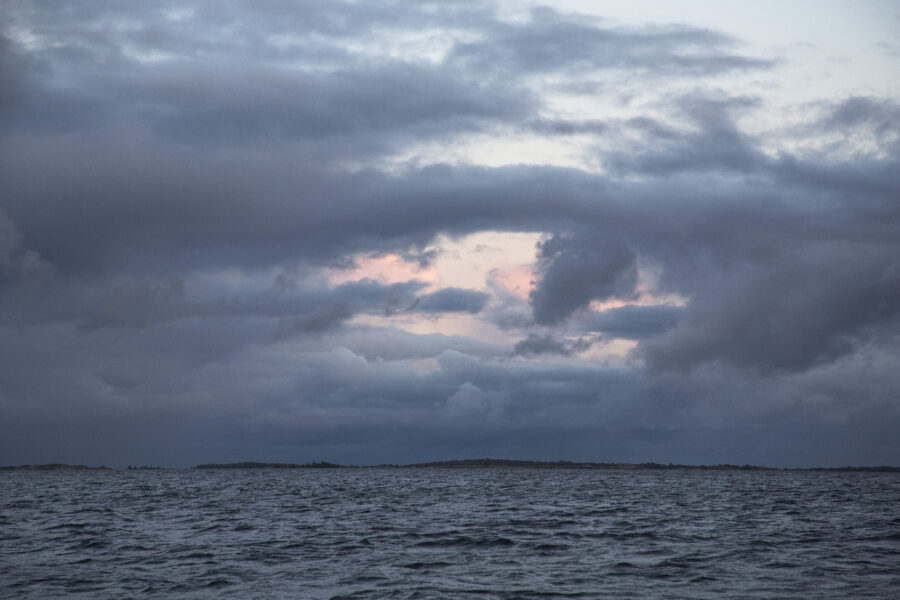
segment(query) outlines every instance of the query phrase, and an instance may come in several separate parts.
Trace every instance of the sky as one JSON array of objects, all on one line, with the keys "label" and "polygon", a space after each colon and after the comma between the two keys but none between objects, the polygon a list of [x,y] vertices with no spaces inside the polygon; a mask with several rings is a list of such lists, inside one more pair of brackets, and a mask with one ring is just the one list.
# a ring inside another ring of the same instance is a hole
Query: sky
[{"label": "sky", "polygon": [[900,464],[900,6],[895,2],[493,2],[421,1],[42,2],[6,0],[0,14],[0,464],[65,463],[180,466],[246,460],[301,463],[320,460],[365,465],[485,457],[540,460],[756,464],[780,467]]}]

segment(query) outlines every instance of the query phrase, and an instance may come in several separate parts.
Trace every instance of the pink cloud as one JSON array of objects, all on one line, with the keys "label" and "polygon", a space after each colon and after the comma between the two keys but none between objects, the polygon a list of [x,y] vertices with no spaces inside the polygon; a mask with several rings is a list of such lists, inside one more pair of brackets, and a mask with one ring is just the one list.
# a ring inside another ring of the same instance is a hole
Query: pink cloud
[{"label": "pink cloud", "polygon": [[433,265],[423,267],[418,263],[405,260],[399,254],[389,253],[376,255],[358,255],[353,257],[355,267],[348,269],[329,269],[326,273],[326,278],[333,285],[364,279],[372,279],[384,284],[400,283],[415,279],[428,284],[424,291],[431,292],[439,288],[439,274]]},{"label": "pink cloud", "polygon": [[492,285],[513,296],[526,301],[534,285],[534,272],[531,265],[513,265],[493,269],[489,272],[488,277]]}]

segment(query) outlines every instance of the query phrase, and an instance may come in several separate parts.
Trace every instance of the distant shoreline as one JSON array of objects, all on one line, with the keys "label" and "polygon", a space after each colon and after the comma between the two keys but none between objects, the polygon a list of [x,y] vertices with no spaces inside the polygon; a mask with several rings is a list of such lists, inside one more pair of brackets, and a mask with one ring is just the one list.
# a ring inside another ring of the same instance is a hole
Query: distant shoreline
[{"label": "distant shoreline", "polygon": [[[900,466],[865,466],[781,468],[751,465],[720,464],[714,465],[691,465],[649,462],[641,463],[612,463],[557,461],[529,461],[485,458],[427,462],[402,465],[394,464],[385,464],[366,466],[344,465],[322,461],[302,464],[290,463],[247,462],[201,464],[190,468],[203,470],[292,469],[365,469],[380,468],[403,469],[427,468],[476,469],[561,469],[594,470],[689,470],[712,471],[816,471],[839,472],[900,472]],[[0,466],[0,471],[80,471],[115,470],[105,466],[94,467],[82,465],[70,465],[62,463],[37,464],[36,465]],[[126,470],[160,470],[160,467],[138,466],[129,465]]]},{"label": "distant shoreline", "polygon": [[33,465],[29,464],[16,466],[0,466],[0,470],[18,470],[41,471],[72,470],[84,471],[89,470],[115,470],[105,466],[97,466],[97,467],[82,465],[72,465],[60,463],[49,463],[47,464],[41,464]]}]

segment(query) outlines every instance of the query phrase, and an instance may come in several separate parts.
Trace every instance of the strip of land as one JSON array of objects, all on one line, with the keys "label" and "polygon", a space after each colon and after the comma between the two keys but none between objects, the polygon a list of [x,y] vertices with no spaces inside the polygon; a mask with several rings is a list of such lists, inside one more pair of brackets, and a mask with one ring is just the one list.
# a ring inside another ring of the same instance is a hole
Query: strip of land
[{"label": "strip of land", "polygon": [[304,464],[284,463],[246,462],[240,462],[236,463],[214,464],[204,464],[194,467],[197,469],[291,469],[314,468],[352,468],[348,466],[325,462],[313,462]]},{"label": "strip of land", "polygon": [[43,464],[33,465],[29,464],[16,466],[0,466],[0,470],[15,470],[38,471],[73,470],[110,470],[109,467],[104,466],[94,467],[83,465],[72,465],[60,463],[49,463],[47,464]]},{"label": "strip of land", "polygon": [[327,462],[316,462],[303,464],[283,463],[247,462],[197,465],[196,469],[298,469],[321,468],[394,468],[399,469],[422,468],[452,468],[485,469],[492,468],[515,469],[595,469],[618,470],[731,470],[754,471],[796,470],[813,471],[900,472],[900,466],[857,466],[781,469],[773,467],[750,465],[721,464],[713,465],[691,465],[649,462],[641,463],[575,462],[569,461],[534,461],[484,458],[426,462],[401,465],[397,464],[385,464],[363,467],[336,464]]},{"label": "strip of land", "polygon": [[[322,461],[301,464],[293,463],[247,462],[201,464],[192,468],[197,469],[356,469],[379,468],[405,469],[420,468],[471,469],[569,469],[624,470],[703,470],[722,471],[729,470],[752,471],[818,471],[841,472],[900,472],[900,466],[855,466],[799,468],[780,468],[751,465],[720,464],[714,465],[691,465],[648,462],[640,463],[577,462],[567,461],[532,461],[483,458],[427,462],[402,465],[394,464],[386,464],[367,466],[344,465]],[[111,470],[105,466],[93,467],[82,465],[71,465],[59,463],[32,465],[0,466],[0,470],[39,471],[73,470],[77,471],[96,470]],[[127,470],[155,470],[161,467],[129,466]]]}]

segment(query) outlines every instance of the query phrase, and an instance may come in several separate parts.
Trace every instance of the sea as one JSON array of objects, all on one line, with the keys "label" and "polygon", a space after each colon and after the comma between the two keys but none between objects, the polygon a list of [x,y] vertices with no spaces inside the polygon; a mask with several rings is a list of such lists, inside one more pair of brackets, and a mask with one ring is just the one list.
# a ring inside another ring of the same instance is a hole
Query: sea
[{"label": "sea", "polygon": [[315,599],[424,598],[523,599],[576,598],[745,599],[768,598],[900,598],[900,474],[863,472],[404,468],[333,469],[0,471],[0,598],[308,598]]}]

